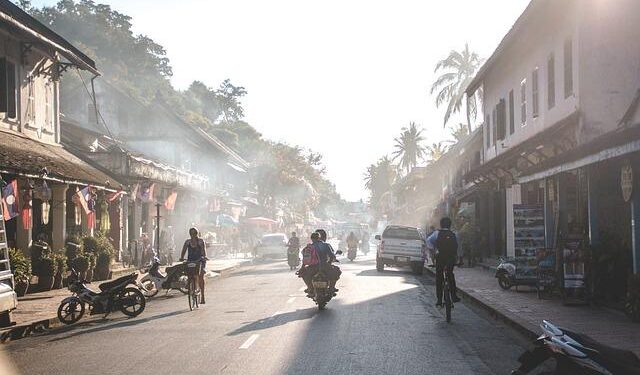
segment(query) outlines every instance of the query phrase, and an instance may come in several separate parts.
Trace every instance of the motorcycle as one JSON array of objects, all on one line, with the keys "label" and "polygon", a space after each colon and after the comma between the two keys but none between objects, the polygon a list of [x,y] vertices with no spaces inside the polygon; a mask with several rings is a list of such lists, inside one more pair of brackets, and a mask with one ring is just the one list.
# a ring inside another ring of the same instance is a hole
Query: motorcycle
[{"label": "motorcycle", "polygon": [[287,253],[288,255],[288,264],[290,268],[290,270],[296,270],[300,263],[299,253],[299,249],[295,248],[289,248]]},{"label": "motorcycle", "polygon": [[136,317],[144,311],[146,305],[144,296],[137,287],[129,287],[129,285],[136,285],[137,274],[133,273],[99,285],[100,293],[96,292],[90,289],[85,285],[88,281],[80,279],[76,271],[72,269],[71,274],[68,279],[68,289],[74,294],[62,300],[57,311],[57,316],[61,322],[68,325],[76,322],[81,319],[85,312],[85,305],[89,306],[90,315],[103,314],[105,319],[111,312],[119,311],[130,317]]},{"label": "motorcycle", "polygon": [[364,255],[367,255],[370,250],[370,244],[368,239],[363,239],[363,240],[360,247],[361,247],[361,250]]},{"label": "motorcycle", "polygon": [[352,261],[356,258],[357,252],[357,245],[355,246],[351,245],[353,246],[349,246],[347,254],[347,256],[350,261]]},{"label": "motorcycle", "polygon": [[185,264],[181,263],[171,267],[167,267],[165,271],[167,275],[163,275],[159,270],[160,264],[159,258],[155,258],[149,268],[145,270],[146,274],[140,281],[138,285],[144,296],[148,298],[154,297],[162,288],[168,292],[173,289],[178,290],[184,294],[188,294],[188,278],[185,269]]},{"label": "motorcycle", "polygon": [[[309,298],[313,299],[316,304],[320,310],[324,310],[327,303],[333,298],[334,294],[330,289],[330,284],[329,279],[321,267],[311,279],[312,283],[313,290],[312,294],[308,295]],[[337,251],[336,254],[341,256],[342,252],[341,251]],[[336,263],[340,261],[335,260]]]},{"label": "motorcycle", "polygon": [[558,328],[548,321],[543,321],[540,326],[543,333],[535,342],[534,347],[522,354],[518,360],[521,364],[519,368],[511,372],[512,375],[525,375],[537,368],[541,363],[552,357],[555,359],[556,367],[552,374],[591,375],[640,375],[640,358],[630,351],[618,349],[601,344],[585,335]]}]

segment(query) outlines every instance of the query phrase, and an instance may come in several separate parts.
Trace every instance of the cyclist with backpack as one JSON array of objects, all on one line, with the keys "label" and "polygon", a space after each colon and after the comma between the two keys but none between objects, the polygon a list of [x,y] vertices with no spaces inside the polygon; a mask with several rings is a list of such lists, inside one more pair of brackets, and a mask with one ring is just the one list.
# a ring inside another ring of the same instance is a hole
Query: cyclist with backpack
[{"label": "cyclist with backpack", "polygon": [[433,232],[427,239],[427,247],[431,250],[435,250],[436,280],[437,307],[442,307],[444,275],[446,271],[451,286],[452,302],[459,302],[460,300],[457,294],[456,284],[453,269],[459,256],[458,252],[459,248],[457,237],[451,229],[452,220],[447,217],[443,217],[440,221],[440,229]]}]

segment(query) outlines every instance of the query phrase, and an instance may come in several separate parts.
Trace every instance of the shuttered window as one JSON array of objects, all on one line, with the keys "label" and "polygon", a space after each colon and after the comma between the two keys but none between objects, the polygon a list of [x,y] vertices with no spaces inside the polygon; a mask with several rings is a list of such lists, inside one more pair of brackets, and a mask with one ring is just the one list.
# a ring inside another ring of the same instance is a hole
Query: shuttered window
[{"label": "shuttered window", "polygon": [[572,95],[573,95],[573,55],[572,42],[570,39],[565,42],[564,49],[564,87],[565,99]]},{"label": "shuttered window", "polygon": [[527,110],[526,83],[526,79],[521,82],[520,87],[520,97],[521,101],[520,105],[521,113],[521,125],[526,125],[527,114]]},{"label": "shuttered window", "polygon": [[547,93],[548,109],[554,108],[555,104],[555,58],[553,54],[549,58],[547,62]]},{"label": "shuttered window", "polygon": [[514,91],[510,89],[509,96],[509,129],[511,135],[515,132],[514,103]]},{"label": "shuttered window", "polygon": [[497,121],[497,140],[504,140],[506,136],[506,104],[504,99],[501,99],[498,104],[496,108]]},{"label": "shuttered window", "polygon": [[0,58],[0,112],[4,112],[8,118],[15,119],[17,116],[17,102],[16,79],[16,66],[5,58]]},{"label": "shuttered window", "polygon": [[536,67],[532,73],[532,83],[531,81],[532,89],[532,114],[533,118],[537,118],[539,115],[539,95],[538,68]]},{"label": "shuttered window", "polygon": [[485,140],[486,148],[489,148],[491,143],[491,130],[490,115],[486,115],[485,122]]}]

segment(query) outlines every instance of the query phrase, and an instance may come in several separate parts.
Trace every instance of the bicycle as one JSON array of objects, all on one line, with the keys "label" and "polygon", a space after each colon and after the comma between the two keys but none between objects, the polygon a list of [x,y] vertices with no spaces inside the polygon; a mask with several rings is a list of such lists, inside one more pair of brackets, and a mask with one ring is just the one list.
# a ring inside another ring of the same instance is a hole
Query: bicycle
[{"label": "bicycle", "polygon": [[[443,296],[444,302],[443,304],[445,308],[446,322],[449,323],[451,322],[451,313],[454,306],[451,289],[450,283],[447,272],[446,267],[443,271],[444,280],[443,278]],[[433,264],[428,266],[433,268],[437,267]],[[455,264],[450,267],[455,267]]]},{"label": "bicycle", "polygon": [[194,262],[189,260],[186,264],[186,271],[188,278],[188,291],[187,295],[188,299],[189,307],[191,311],[199,307],[200,289],[197,284],[198,282],[198,277],[200,273],[201,262],[199,261]]}]

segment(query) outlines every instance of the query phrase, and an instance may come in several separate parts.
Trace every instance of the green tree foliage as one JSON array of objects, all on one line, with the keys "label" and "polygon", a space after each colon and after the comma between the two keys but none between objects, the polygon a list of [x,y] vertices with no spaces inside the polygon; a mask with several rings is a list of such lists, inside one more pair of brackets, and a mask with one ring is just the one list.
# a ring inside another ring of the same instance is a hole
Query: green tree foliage
[{"label": "green tree foliage", "polygon": [[370,165],[367,169],[364,176],[365,187],[370,193],[370,207],[379,215],[385,214],[389,211],[391,195],[390,193],[397,177],[397,168],[388,156],[384,156],[375,163]]},{"label": "green tree foliage", "polygon": [[399,167],[407,173],[409,173],[413,167],[417,165],[418,161],[425,156],[425,149],[422,143],[425,139],[422,135],[422,129],[419,130],[414,122],[410,122],[409,128],[403,128],[400,136],[395,139],[395,150],[393,153],[393,161],[399,160]]},{"label": "green tree foliage", "polygon": [[468,132],[471,133],[472,129],[471,120],[476,118],[477,115],[478,103],[481,97],[480,90],[473,97],[467,98],[465,91],[473,79],[482,62],[478,54],[469,50],[468,44],[465,44],[465,50],[459,51],[452,50],[448,57],[438,62],[435,68],[436,73],[441,71],[441,74],[432,85],[431,90],[431,94],[437,91],[436,100],[436,106],[439,107],[446,103],[447,107],[444,119],[445,127],[451,115],[460,111],[464,99],[466,99],[467,111],[466,110]]},{"label": "green tree foliage", "polygon": [[430,162],[434,162],[440,159],[446,152],[448,148],[445,142],[438,142],[430,145],[426,147],[427,158]]},{"label": "green tree foliage", "polygon": [[454,138],[455,142],[459,142],[465,139],[469,134],[468,128],[466,124],[461,123],[457,123],[459,124],[451,130],[451,136]]}]

